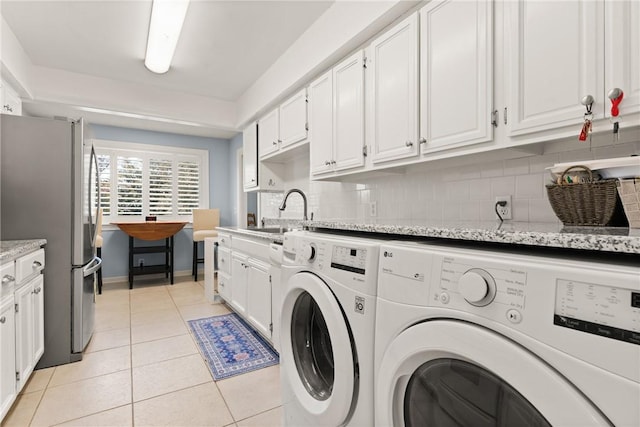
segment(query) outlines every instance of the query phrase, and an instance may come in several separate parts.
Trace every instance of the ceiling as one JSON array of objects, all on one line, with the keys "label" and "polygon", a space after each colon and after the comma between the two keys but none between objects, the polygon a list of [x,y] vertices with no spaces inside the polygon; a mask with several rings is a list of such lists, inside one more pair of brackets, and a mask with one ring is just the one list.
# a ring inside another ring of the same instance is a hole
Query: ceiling
[{"label": "ceiling", "polygon": [[[152,0],[35,1],[15,0],[2,0],[0,4],[2,16],[13,32],[34,66],[61,70],[133,84],[144,85],[170,92],[190,94],[234,102],[265,72],[310,25],[332,5],[333,1],[244,1],[192,0],[187,15],[170,70],[162,75],[151,73],[143,66]],[[25,104],[26,109],[38,110],[37,98]]]}]

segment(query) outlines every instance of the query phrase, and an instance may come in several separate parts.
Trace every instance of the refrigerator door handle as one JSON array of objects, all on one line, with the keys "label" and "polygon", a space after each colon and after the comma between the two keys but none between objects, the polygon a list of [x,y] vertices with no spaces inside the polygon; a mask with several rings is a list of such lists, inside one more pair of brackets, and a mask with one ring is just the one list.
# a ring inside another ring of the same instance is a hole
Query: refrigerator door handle
[{"label": "refrigerator door handle", "polygon": [[83,268],[83,277],[86,277],[96,272],[101,268],[102,260],[102,259],[96,256],[93,259],[87,266]]}]

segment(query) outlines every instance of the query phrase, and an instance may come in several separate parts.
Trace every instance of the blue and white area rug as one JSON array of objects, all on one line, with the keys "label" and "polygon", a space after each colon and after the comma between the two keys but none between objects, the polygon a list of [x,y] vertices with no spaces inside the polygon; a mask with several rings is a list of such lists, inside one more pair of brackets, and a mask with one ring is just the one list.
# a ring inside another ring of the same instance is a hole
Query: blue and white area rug
[{"label": "blue and white area rug", "polygon": [[199,346],[200,351],[207,361],[210,370],[215,380],[219,380],[267,367],[279,363],[279,356],[262,337],[249,326],[235,313],[193,320],[188,322]]}]

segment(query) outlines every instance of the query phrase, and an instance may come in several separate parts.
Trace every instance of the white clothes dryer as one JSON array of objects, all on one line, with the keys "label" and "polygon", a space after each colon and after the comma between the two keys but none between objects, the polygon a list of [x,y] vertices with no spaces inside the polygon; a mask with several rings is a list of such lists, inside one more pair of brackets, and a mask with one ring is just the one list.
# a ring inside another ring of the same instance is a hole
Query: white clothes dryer
[{"label": "white clothes dryer", "polygon": [[373,392],[374,386],[373,357],[379,242],[371,239],[349,238],[334,235],[299,231],[284,234],[282,275],[283,297],[281,316],[281,379],[284,425],[293,427],[310,426],[355,426],[370,427],[374,424]]},{"label": "white clothes dryer", "polygon": [[375,345],[376,380],[375,410],[377,426],[599,426],[638,427],[640,422],[640,267],[632,261],[624,265],[547,257],[493,250],[464,249],[450,245],[410,243],[392,243],[381,246]]}]

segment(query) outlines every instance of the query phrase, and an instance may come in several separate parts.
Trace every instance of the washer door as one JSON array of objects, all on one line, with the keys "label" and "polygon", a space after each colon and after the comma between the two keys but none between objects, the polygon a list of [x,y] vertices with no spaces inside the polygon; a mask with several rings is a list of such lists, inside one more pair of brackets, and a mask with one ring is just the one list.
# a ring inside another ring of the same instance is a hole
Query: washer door
[{"label": "washer door", "polygon": [[512,341],[484,328],[464,322],[448,320],[434,320],[412,326],[396,337],[386,349],[382,362],[376,373],[376,424],[383,426],[535,426],[600,426],[611,425],[592,403],[557,372],[537,357]]},{"label": "washer door", "polygon": [[352,344],[347,323],[338,302],[326,283],[312,273],[298,273],[291,277],[287,286],[288,292],[283,298],[281,340],[282,345],[281,356],[282,362],[281,367],[293,393],[293,397],[318,425],[341,425],[347,418],[351,407],[356,385],[356,377]]}]

